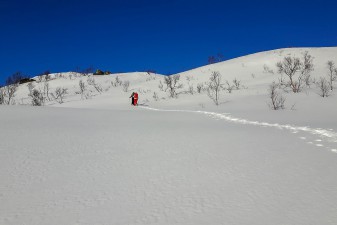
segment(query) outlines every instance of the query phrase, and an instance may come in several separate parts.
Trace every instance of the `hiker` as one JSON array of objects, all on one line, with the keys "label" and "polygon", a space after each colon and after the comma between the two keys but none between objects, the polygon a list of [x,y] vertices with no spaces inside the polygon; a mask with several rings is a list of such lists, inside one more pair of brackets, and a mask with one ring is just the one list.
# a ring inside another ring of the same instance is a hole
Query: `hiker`
[{"label": "hiker", "polygon": [[134,94],[134,101],[133,99],[134,106],[138,106],[138,94],[136,91]]},{"label": "hiker", "polygon": [[131,105],[134,105],[134,98],[135,92],[133,92],[129,98],[133,99],[131,101]]}]

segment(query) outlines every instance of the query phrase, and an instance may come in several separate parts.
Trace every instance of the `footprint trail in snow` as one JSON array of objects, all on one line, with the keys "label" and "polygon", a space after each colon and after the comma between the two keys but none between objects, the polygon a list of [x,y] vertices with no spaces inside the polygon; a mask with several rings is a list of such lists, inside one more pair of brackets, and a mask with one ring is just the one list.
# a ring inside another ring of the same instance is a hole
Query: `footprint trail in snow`
[{"label": "footprint trail in snow", "polygon": [[[256,121],[252,121],[244,119],[232,117],[230,114],[224,113],[219,113],[203,111],[181,110],[171,110],[159,109],[148,107],[139,106],[142,108],[155,111],[168,112],[178,112],[197,113],[205,115],[215,119],[222,120],[234,123],[246,125],[250,125],[264,127],[268,127],[277,128],[283,130],[289,130],[294,134],[298,134],[299,132],[303,132],[308,133],[315,136],[317,138],[313,141],[308,141],[307,144],[312,144],[318,147],[322,148],[324,147],[328,149],[332,152],[337,153],[336,147],[325,147],[323,143],[323,140],[333,146],[337,145],[337,133],[330,129],[329,130],[320,128],[311,128],[307,126],[296,126],[288,124],[284,125],[276,123],[271,123]],[[300,139],[307,140],[307,137],[301,136]],[[322,139],[318,139],[317,136],[320,138]]]}]

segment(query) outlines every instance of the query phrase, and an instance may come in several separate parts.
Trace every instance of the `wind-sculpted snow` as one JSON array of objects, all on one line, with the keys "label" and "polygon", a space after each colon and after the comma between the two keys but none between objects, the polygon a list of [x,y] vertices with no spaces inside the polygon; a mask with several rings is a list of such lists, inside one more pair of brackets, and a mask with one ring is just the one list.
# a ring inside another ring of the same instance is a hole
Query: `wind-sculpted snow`
[{"label": "wind-sculpted snow", "polygon": [[[317,151],[319,145],[327,145],[327,138],[335,138],[333,132],[323,137],[313,129],[304,129],[293,126],[284,126],[280,129],[275,125],[238,119],[226,114],[187,110],[163,110],[133,107],[127,110],[85,109],[55,108],[51,107],[0,107],[0,225],[20,224],[31,225],[58,225],[62,224],[97,225],[147,225],[151,224],[172,225],[220,225],[224,224],[247,225],[281,225],[285,224],[308,225],[337,225],[337,168],[336,157],[332,157],[329,151]],[[311,138],[316,145],[303,143]],[[296,136],[302,132],[307,135]],[[299,133],[295,135],[287,130]]]},{"label": "wind-sculpted snow", "polygon": [[[337,133],[332,130],[328,130],[319,128],[312,128],[305,126],[296,126],[288,124],[284,125],[276,123],[271,123],[256,121],[251,121],[244,119],[240,118],[236,118],[227,113],[220,113],[203,111],[181,110],[170,110],[158,109],[147,107],[141,107],[150,110],[168,112],[179,112],[196,113],[205,115],[215,119],[223,120],[229,122],[246,125],[250,125],[264,127],[270,127],[280,129],[288,130],[293,133],[304,132],[321,137],[323,139],[327,142],[337,145]],[[336,148],[332,148],[331,151],[333,152],[337,152]],[[323,144],[317,144],[318,147],[323,147]],[[323,140],[318,139],[317,142],[321,142]],[[306,140],[306,138],[301,137],[301,139]]]}]

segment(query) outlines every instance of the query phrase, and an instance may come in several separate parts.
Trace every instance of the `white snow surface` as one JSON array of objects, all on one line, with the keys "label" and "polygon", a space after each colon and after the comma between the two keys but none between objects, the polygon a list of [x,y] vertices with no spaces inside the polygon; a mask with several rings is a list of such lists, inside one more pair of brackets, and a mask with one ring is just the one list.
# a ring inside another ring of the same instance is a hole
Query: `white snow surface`
[{"label": "white snow surface", "polygon": [[[293,48],[263,52],[203,67],[181,73],[180,82],[184,84],[178,98],[169,98],[168,93],[158,89],[159,81],[163,81],[163,75],[139,72],[93,77],[103,90],[100,95],[93,87],[88,87],[89,99],[82,99],[78,87],[79,79],[85,81],[89,78],[73,73],[51,74],[50,93],[57,87],[69,88],[63,105],[53,101],[47,101],[45,107],[30,107],[27,84],[21,84],[15,98],[16,106],[0,106],[0,224],[9,225],[80,224],[101,225],[172,224],[201,225],[207,224],[260,225],[282,224],[307,225],[337,225],[337,98],[334,90],[328,98],[319,97],[317,86],[306,87],[301,93],[282,93],[286,98],[286,109],[275,111],[269,109],[268,86],[279,79],[275,64],[286,56],[300,56],[307,50],[314,58],[315,69],[311,78],[316,79],[327,74],[326,62],[330,60],[337,62],[337,48]],[[212,71],[220,71],[223,80],[239,79],[245,87],[230,93],[222,92],[220,105],[216,106],[205,92],[187,94],[188,87],[207,82]],[[111,81],[115,81],[116,75],[123,81],[130,81],[130,89],[125,93],[120,86],[112,88]],[[131,107],[129,97],[134,90],[140,94],[139,107]],[[34,82],[35,88],[42,90],[44,82]],[[159,96],[158,100],[153,99],[154,91]]]}]

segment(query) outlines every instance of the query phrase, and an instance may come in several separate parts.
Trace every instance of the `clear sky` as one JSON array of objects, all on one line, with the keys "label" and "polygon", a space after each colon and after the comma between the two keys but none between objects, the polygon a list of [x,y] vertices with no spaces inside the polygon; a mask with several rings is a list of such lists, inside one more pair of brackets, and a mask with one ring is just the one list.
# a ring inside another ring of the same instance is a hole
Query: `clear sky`
[{"label": "clear sky", "polygon": [[127,72],[153,70],[163,74],[176,73],[207,64],[208,57],[220,53],[227,59],[261,51],[287,47],[314,47],[337,46],[337,2],[324,0],[316,1],[289,0],[275,1],[253,0],[249,1],[203,0],[69,0],[0,0],[0,85],[10,75],[18,70],[29,76],[34,76],[44,71],[59,72],[72,71],[79,67],[83,69],[91,67],[118,72]]}]

